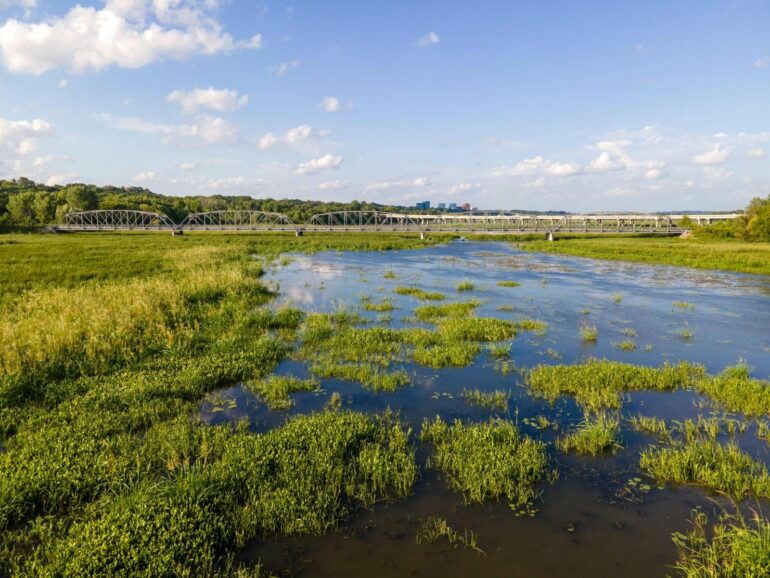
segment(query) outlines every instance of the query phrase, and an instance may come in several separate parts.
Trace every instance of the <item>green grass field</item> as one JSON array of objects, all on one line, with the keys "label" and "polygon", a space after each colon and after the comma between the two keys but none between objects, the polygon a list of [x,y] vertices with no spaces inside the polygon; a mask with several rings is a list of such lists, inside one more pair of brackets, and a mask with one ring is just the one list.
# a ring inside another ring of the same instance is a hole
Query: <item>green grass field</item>
[{"label": "green grass field", "polygon": [[601,259],[629,261],[690,267],[702,269],[712,269],[764,275],[770,275],[770,243],[752,243],[737,241],[722,241],[691,239],[684,239],[676,237],[621,237],[617,236],[597,237],[569,237],[561,238],[557,237],[553,243],[541,239],[529,240],[519,243],[520,247],[529,251],[560,254]]}]

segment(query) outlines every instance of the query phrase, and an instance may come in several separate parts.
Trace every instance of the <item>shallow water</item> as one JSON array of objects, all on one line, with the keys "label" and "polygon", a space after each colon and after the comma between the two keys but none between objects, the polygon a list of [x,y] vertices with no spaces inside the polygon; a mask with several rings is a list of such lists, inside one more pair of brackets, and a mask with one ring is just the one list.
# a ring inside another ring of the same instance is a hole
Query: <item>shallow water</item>
[{"label": "shallow water", "polygon": [[[313,311],[359,308],[365,295],[375,303],[389,298],[395,306],[389,327],[413,326],[408,318],[420,300],[392,293],[395,287],[409,285],[444,293],[449,301],[482,300],[476,315],[513,319],[534,317],[550,324],[544,336],[523,331],[513,342],[511,358],[519,369],[542,363],[575,363],[592,356],[648,365],[687,360],[704,364],[709,372],[717,372],[743,358],[753,369],[754,377],[770,378],[770,278],[686,269],[524,253],[505,243],[455,243],[418,251],[303,254],[270,272],[268,280],[280,289],[282,302]],[[622,437],[625,448],[609,458],[581,458],[548,449],[560,475],[555,484],[545,484],[536,517],[517,517],[504,503],[465,507],[461,496],[447,490],[439,474],[422,467],[422,477],[409,500],[357,513],[341,530],[319,537],[258,541],[243,556],[261,560],[270,571],[293,576],[341,576],[365,572],[372,576],[466,576],[472,573],[487,576],[659,576],[670,574],[677,555],[670,533],[687,530],[691,507],[714,508],[713,496],[697,488],[633,490],[628,481],[638,477],[638,453],[655,439],[624,428]],[[510,415],[527,434],[552,442],[560,432],[538,430],[529,419],[542,414],[560,423],[561,432],[579,422],[583,414],[571,399],[562,399],[552,407],[528,395],[516,371],[504,376],[485,350],[471,367],[436,370],[407,363],[397,363],[412,375],[413,385],[392,393],[371,393],[355,383],[323,379],[321,393],[294,395],[295,405],[289,412],[273,412],[239,385],[221,391],[201,406],[204,418],[212,423],[247,418],[256,432],[280,425],[289,415],[319,410],[336,390],[349,407],[363,412],[395,408],[416,431],[425,417],[439,416],[475,421],[487,420],[491,411],[466,405],[460,394],[464,388],[511,390]],[[664,393],[639,392],[630,396],[623,409],[623,416],[642,414],[680,420],[710,413],[695,392]],[[421,518],[443,516],[455,530],[472,529],[486,555],[442,543],[417,545],[414,538]],[[754,425],[736,438],[742,448],[766,463],[770,463],[767,443],[756,439]],[[583,323],[597,325],[599,336],[597,344],[582,343],[578,333]],[[276,372],[305,377],[308,371],[300,361],[284,361]],[[634,329],[636,351],[621,351],[614,344],[628,338],[624,329]],[[458,292],[454,287],[465,279],[475,284],[474,291]],[[499,287],[497,281],[519,281],[519,288]],[[675,300],[692,303],[695,309],[674,307]],[[359,312],[376,325],[377,312]],[[688,340],[677,334],[682,328],[694,333]],[[418,460],[424,461],[427,449],[419,448]],[[499,306],[513,306],[513,311],[498,311]],[[384,278],[387,271],[397,274],[395,279]]]}]

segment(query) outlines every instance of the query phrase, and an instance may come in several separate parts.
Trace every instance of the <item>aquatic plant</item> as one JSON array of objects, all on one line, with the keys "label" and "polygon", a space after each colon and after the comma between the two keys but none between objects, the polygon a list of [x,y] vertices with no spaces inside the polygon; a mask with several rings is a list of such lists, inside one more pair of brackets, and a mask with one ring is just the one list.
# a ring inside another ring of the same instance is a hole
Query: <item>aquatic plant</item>
[{"label": "aquatic plant", "polygon": [[498,311],[507,312],[511,312],[515,309],[512,305],[508,305],[504,304],[505,305],[499,305],[497,308]]},{"label": "aquatic plant", "polygon": [[637,337],[638,335],[637,331],[635,329],[628,327],[630,328],[624,328],[622,331],[623,334],[629,337]]},{"label": "aquatic plant", "polygon": [[442,342],[438,344],[429,346],[418,346],[413,349],[413,358],[416,363],[430,367],[436,368],[453,367],[463,367],[471,364],[480,351],[480,347],[477,343],[455,342]]},{"label": "aquatic plant", "polygon": [[460,341],[494,342],[506,340],[512,338],[516,335],[516,324],[512,321],[493,318],[461,317],[452,317],[441,320],[438,325],[438,331],[442,339],[455,342]]},{"label": "aquatic plant", "polygon": [[613,301],[617,304],[621,304],[623,299],[621,294],[617,293],[613,295]]},{"label": "aquatic plant", "polygon": [[419,320],[429,322],[434,322],[446,317],[462,317],[470,315],[480,305],[479,301],[475,301],[448,303],[437,305],[426,305],[420,306],[414,309],[414,314]]},{"label": "aquatic plant", "polygon": [[475,286],[472,282],[468,281],[464,281],[459,283],[458,283],[456,287],[456,290],[461,292],[464,291],[469,291],[473,290]]},{"label": "aquatic plant", "polygon": [[673,303],[673,307],[681,309],[690,310],[695,310],[696,307],[695,304],[685,301],[674,301]]},{"label": "aquatic plant", "polygon": [[271,375],[270,377],[255,381],[247,381],[244,385],[246,389],[258,395],[268,406],[272,410],[287,410],[293,405],[293,401],[289,395],[300,392],[311,392],[319,389],[319,385],[317,381],[310,379],[300,379],[292,376],[284,375]]},{"label": "aquatic plant", "polygon": [[495,285],[502,287],[518,287],[522,284],[521,283],[514,281],[508,280],[504,280],[502,281],[498,281]]},{"label": "aquatic plant", "polygon": [[702,366],[683,362],[673,365],[667,363],[657,368],[603,360],[592,359],[582,364],[570,365],[538,365],[528,372],[527,383],[533,392],[552,402],[565,395],[573,396],[580,406],[594,412],[604,409],[619,409],[621,405],[621,395],[626,392],[643,390],[666,391],[694,386],[705,374],[705,370]]},{"label": "aquatic plant", "polygon": [[478,553],[483,555],[484,551],[479,548],[477,538],[472,530],[464,529],[462,534],[453,529],[444,518],[439,518],[431,516],[421,522],[415,538],[415,542],[418,546],[424,541],[430,543],[435,543],[441,540],[446,540],[448,544],[456,548],[460,546],[474,550]]},{"label": "aquatic plant", "polygon": [[387,371],[375,365],[365,363],[355,364],[337,363],[330,361],[319,361],[311,366],[310,370],[315,376],[326,379],[332,378],[360,383],[365,388],[377,392],[391,392],[410,384],[410,378],[404,370]]},{"label": "aquatic plant", "polygon": [[512,342],[505,342],[503,343],[496,343],[488,345],[488,350],[490,354],[493,358],[500,359],[507,359],[510,355],[512,347]]},{"label": "aquatic plant", "polygon": [[770,478],[766,467],[741,450],[736,443],[732,442],[723,445],[713,439],[699,436],[682,441],[675,441],[666,447],[656,448],[649,448],[643,451],[640,458],[640,467],[660,482],[668,482],[676,484],[690,484],[702,486],[713,491],[727,494],[737,499],[741,499],[751,494],[762,497],[770,497]]},{"label": "aquatic plant", "polygon": [[579,333],[582,340],[587,342],[591,342],[595,343],[598,339],[598,330],[596,325],[582,324]]},{"label": "aquatic plant", "polygon": [[645,416],[640,414],[627,419],[631,427],[636,431],[657,435],[661,437],[668,438],[671,434],[664,419],[653,416]]},{"label": "aquatic plant", "polygon": [[675,334],[679,335],[682,339],[687,340],[692,339],[695,334],[694,330],[687,327],[676,329]]},{"label": "aquatic plant", "polygon": [[678,550],[679,558],[675,566],[681,575],[689,578],[770,576],[770,522],[755,511],[749,520],[738,512],[734,514],[723,513],[715,524],[709,524],[707,515],[703,511],[693,510],[692,529],[686,533],[674,533],[672,538]]},{"label": "aquatic plant", "polygon": [[389,279],[396,279],[397,277],[396,273],[393,271],[386,271],[383,275],[384,278]]},{"label": "aquatic plant", "polygon": [[491,410],[496,409],[502,411],[507,411],[510,397],[510,392],[501,390],[496,390],[488,392],[476,388],[472,390],[463,389],[462,396],[467,404],[479,406]]},{"label": "aquatic plant", "polygon": [[561,437],[556,442],[556,447],[564,452],[573,452],[595,456],[602,453],[613,453],[622,447],[618,439],[619,427],[619,420],[617,416],[609,416],[606,412],[602,412],[593,417],[588,416],[580,423],[576,429]]},{"label": "aquatic plant", "polygon": [[450,425],[437,416],[433,421],[424,420],[420,436],[422,441],[433,445],[434,453],[427,463],[429,467],[437,468],[445,474],[449,486],[462,494],[468,503],[479,503],[504,497],[513,510],[532,512],[533,504],[540,494],[538,484],[551,475],[544,444],[521,434],[511,421],[499,419],[477,424],[463,424],[459,419]]},{"label": "aquatic plant", "polygon": [[750,369],[745,363],[738,363],[737,365],[725,368],[719,375],[701,380],[696,385],[699,392],[707,396],[729,411],[740,412],[749,417],[755,417],[770,416],[770,382],[751,378]]},{"label": "aquatic plant", "polygon": [[396,308],[391,301],[387,299],[379,303],[376,303],[369,301],[364,302],[363,309],[367,311],[384,312],[392,311]]},{"label": "aquatic plant", "polygon": [[628,339],[617,342],[615,342],[611,345],[616,348],[625,351],[636,351],[636,346],[635,341]]},{"label": "aquatic plant", "polygon": [[400,286],[394,289],[394,293],[401,295],[406,295],[415,297],[422,300],[445,300],[445,295],[438,292],[427,292],[419,288],[413,287]]}]

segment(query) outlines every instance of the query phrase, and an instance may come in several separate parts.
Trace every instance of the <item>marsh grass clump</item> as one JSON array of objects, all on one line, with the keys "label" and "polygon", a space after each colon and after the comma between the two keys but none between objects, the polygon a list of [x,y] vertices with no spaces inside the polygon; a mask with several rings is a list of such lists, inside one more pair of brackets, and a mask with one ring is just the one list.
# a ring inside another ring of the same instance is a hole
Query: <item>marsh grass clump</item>
[{"label": "marsh grass clump", "polygon": [[633,340],[627,339],[617,342],[613,343],[613,347],[625,351],[636,351],[636,344]]},{"label": "marsh grass clump", "polygon": [[703,512],[695,510],[693,514],[692,529],[686,533],[674,533],[672,538],[678,549],[679,557],[675,567],[683,576],[690,578],[727,577],[757,577],[770,575],[770,522],[755,511],[749,520],[739,513],[733,514],[723,513],[717,522],[710,527],[707,515]]},{"label": "marsh grass clump", "polygon": [[504,304],[497,307],[497,310],[503,312],[512,312],[516,309],[511,305],[508,305]]},{"label": "marsh grass clump", "polygon": [[516,324],[512,321],[494,318],[481,318],[473,317],[459,318],[455,317],[441,320],[438,326],[439,335],[445,340],[454,342],[461,341],[490,342],[503,341],[515,337],[517,331]]},{"label": "marsh grass clump", "polygon": [[416,363],[434,368],[455,367],[464,367],[470,365],[474,360],[480,351],[480,347],[477,343],[469,342],[442,342],[434,345],[424,346],[421,345],[414,348],[413,353],[413,358]]},{"label": "marsh grass clump", "polygon": [[530,331],[540,336],[545,335],[548,329],[548,323],[544,321],[535,319],[523,318],[515,321],[514,325],[516,329],[524,331]]},{"label": "marsh grass clump", "polygon": [[507,411],[510,397],[510,392],[501,390],[496,390],[489,392],[482,391],[477,388],[471,390],[463,389],[462,396],[467,404],[478,406],[491,410]]},{"label": "marsh grass clump", "polygon": [[629,337],[637,337],[638,335],[637,331],[635,329],[631,328],[624,328],[622,331],[623,334]]},{"label": "marsh grass clump", "polygon": [[508,287],[510,288],[517,287],[521,286],[521,283],[515,281],[509,280],[504,280],[502,281],[498,281],[495,285],[502,287]]},{"label": "marsh grass clump", "polygon": [[365,301],[363,304],[363,309],[367,311],[380,312],[387,312],[391,311],[395,309],[395,307],[391,301],[387,299],[379,303],[375,303],[370,301]]},{"label": "marsh grass clump", "polygon": [[458,283],[456,287],[456,290],[460,292],[474,290],[475,286],[472,282],[468,281],[464,281],[459,283]]},{"label": "marsh grass clump", "polygon": [[674,333],[684,340],[689,340],[695,337],[695,331],[688,327],[684,327],[676,330]]},{"label": "marsh grass clump", "polygon": [[646,416],[639,414],[639,415],[628,418],[628,422],[633,430],[640,432],[656,435],[662,438],[669,438],[671,433],[664,419],[653,416]]},{"label": "marsh grass clump", "polygon": [[386,271],[383,275],[384,278],[387,279],[396,279],[397,277],[396,273],[393,271]]},{"label": "marsh grass clump", "polygon": [[356,364],[336,363],[328,361],[322,361],[311,365],[311,371],[316,377],[327,379],[333,378],[346,381],[359,382],[365,388],[375,392],[392,392],[402,387],[409,385],[410,381],[409,375],[404,370],[388,371],[376,365],[365,363]]},{"label": "marsh grass clump", "polygon": [[617,293],[613,295],[613,299],[614,303],[619,304],[621,304],[623,299],[622,295],[618,293]]},{"label": "marsh grass clump", "polygon": [[426,305],[420,306],[414,309],[414,314],[418,320],[428,322],[433,322],[448,317],[465,317],[471,315],[480,304],[479,301],[475,301],[448,303],[437,305]]},{"label": "marsh grass clump", "polygon": [[578,425],[577,429],[558,439],[555,446],[562,451],[594,456],[604,453],[613,453],[622,447],[619,441],[619,420],[617,416],[609,416],[606,412],[602,412],[593,417],[588,416]]},{"label": "marsh grass clump", "polygon": [[695,310],[696,307],[695,304],[685,301],[674,301],[673,303],[673,307],[680,309],[687,310]]},{"label": "marsh grass clump", "polygon": [[640,458],[640,467],[661,483],[666,482],[683,485],[688,484],[701,486],[715,492],[724,493],[736,499],[742,499],[747,496],[770,497],[770,478],[766,467],[741,450],[735,442],[721,444],[712,438],[700,435],[696,437],[689,436],[685,439],[674,441],[665,447],[645,449]]},{"label": "marsh grass clump", "polygon": [[673,365],[667,363],[657,368],[604,360],[592,359],[582,364],[570,365],[538,365],[530,370],[527,377],[528,386],[538,395],[552,402],[565,395],[573,396],[580,406],[593,412],[597,412],[603,409],[620,409],[622,402],[621,395],[626,392],[647,390],[658,391],[672,391],[676,389],[692,387],[705,375],[705,370],[702,366],[683,362]]},{"label": "marsh grass clump", "polygon": [[478,547],[477,537],[472,530],[464,529],[462,534],[453,529],[444,518],[439,518],[431,516],[421,522],[415,538],[415,542],[418,546],[424,541],[432,544],[445,539],[454,549],[460,546],[471,549],[482,555],[486,553]]},{"label": "marsh grass clump", "polygon": [[317,381],[310,379],[300,379],[292,376],[278,375],[272,375],[264,379],[256,381],[249,381],[244,384],[246,389],[258,395],[268,406],[272,410],[289,410],[293,404],[293,400],[289,396],[299,392],[311,392],[319,390],[319,385]]},{"label": "marsh grass clump", "polygon": [[580,329],[579,334],[582,340],[586,342],[596,343],[598,339],[598,330],[596,325],[583,324]]},{"label": "marsh grass clump", "polygon": [[737,365],[725,368],[720,374],[700,380],[696,386],[699,392],[709,397],[729,411],[740,412],[746,416],[756,418],[770,415],[770,381],[759,380],[751,377],[749,368],[744,362]]},{"label": "marsh grass clump", "polygon": [[427,465],[443,472],[450,487],[463,494],[466,502],[479,504],[489,500],[504,498],[508,501],[511,508],[518,512],[523,511],[533,512],[533,504],[540,494],[538,486],[541,481],[551,476],[545,444],[521,434],[511,421],[498,419],[476,424],[465,424],[457,420],[451,425],[437,417],[432,421],[425,419],[422,426],[421,441],[433,444],[434,452]]},{"label": "marsh grass clump", "polygon": [[28,570],[51,575],[74,576],[123,574],[153,576],[214,575],[231,550],[258,536],[320,534],[335,526],[353,509],[383,500],[406,498],[418,474],[408,431],[389,414],[370,416],[351,412],[337,411],[297,417],[265,434],[251,434],[242,427],[228,437],[220,447],[220,459],[207,465],[199,464],[170,479],[134,486],[125,495],[105,498],[98,508],[79,516],[62,539],[44,545]]},{"label": "marsh grass clump", "polygon": [[445,295],[438,292],[427,292],[419,288],[403,286],[399,286],[394,289],[394,293],[401,295],[406,295],[415,297],[421,300],[428,300],[441,301],[445,299]]},{"label": "marsh grass clump", "polygon": [[512,342],[506,342],[502,343],[490,344],[488,347],[489,355],[496,359],[509,359],[512,346]]}]

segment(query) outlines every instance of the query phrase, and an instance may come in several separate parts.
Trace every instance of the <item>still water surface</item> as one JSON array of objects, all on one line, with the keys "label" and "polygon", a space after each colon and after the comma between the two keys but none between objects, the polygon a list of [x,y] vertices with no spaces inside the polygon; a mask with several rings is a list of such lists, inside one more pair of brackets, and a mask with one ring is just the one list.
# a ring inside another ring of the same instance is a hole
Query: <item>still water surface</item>
[{"label": "still water surface", "polygon": [[[280,289],[281,301],[313,312],[360,308],[363,297],[377,303],[388,298],[396,307],[389,322],[377,321],[379,313],[358,311],[372,323],[398,328],[417,324],[409,319],[418,299],[393,294],[394,287],[408,285],[446,294],[446,302],[480,299],[477,315],[510,319],[531,318],[548,322],[546,334],[520,333],[512,344],[511,359],[519,370],[540,363],[576,363],[590,356],[648,365],[685,360],[701,363],[712,373],[743,359],[754,368],[754,377],[770,379],[770,278],[716,272],[524,253],[505,243],[458,243],[416,251],[302,254],[270,272],[267,280]],[[532,576],[660,576],[671,574],[676,552],[670,533],[687,530],[692,507],[714,508],[714,497],[697,488],[634,490],[639,453],[655,439],[623,428],[623,450],[610,457],[584,458],[549,450],[559,472],[558,482],[544,485],[539,511],[534,517],[518,517],[503,503],[466,507],[461,496],[446,489],[440,475],[424,468],[409,500],[360,512],[338,530],[324,536],[254,542],[244,557],[261,560],[268,570],[287,576]],[[466,405],[460,394],[464,388],[511,390],[510,418],[518,421],[523,432],[552,443],[560,432],[536,428],[531,419],[542,414],[559,423],[561,433],[581,421],[583,412],[568,398],[550,406],[528,395],[518,372],[501,373],[484,350],[470,367],[436,370],[406,363],[397,364],[412,375],[413,384],[394,393],[373,393],[347,381],[323,380],[321,393],[295,395],[295,406],[288,412],[273,412],[239,385],[226,389],[202,406],[204,418],[213,423],[246,418],[258,432],[280,425],[289,415],[322,409],[332,392],[340,392],[347,407],[361,411],[396,409],[417,432],[424,417],[481,421],[490,418],[490,411]],[[700,397],[691,391],[669,393],[642,392],[631,395],[623,407],[623,416],[645,414],[676,421],[709,414]],[[444,517],[455,530],[472,529],[486,555],[440,543],[414,543],[420,520],[430,516]],[[770,463],[767,443],[756,439],[754,424],[737,437],[740,446],[759,460]],[[307,377],[307,367],[291,359],[278,366],[277,373]],[[594,345],[582,342],[578,332],[584,323],[598,326],[599,339]],[[621,351],[615,344],[628,338],[636,343],[636,351]],[[474,283],[473,291],[458,292],[455,287],[463,280]],[[497,281],[517,281],[520,287],[498,287]],[[429,449],[418,448],[418,461],[425,462]],[[688,302],[695,307],[675,307],[674,302]]]}]

